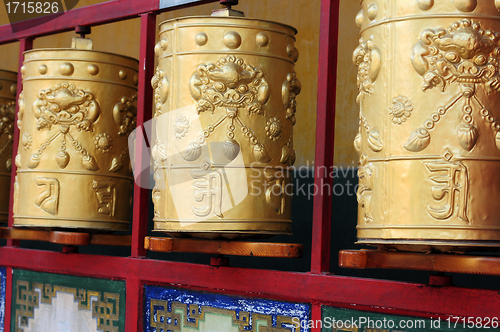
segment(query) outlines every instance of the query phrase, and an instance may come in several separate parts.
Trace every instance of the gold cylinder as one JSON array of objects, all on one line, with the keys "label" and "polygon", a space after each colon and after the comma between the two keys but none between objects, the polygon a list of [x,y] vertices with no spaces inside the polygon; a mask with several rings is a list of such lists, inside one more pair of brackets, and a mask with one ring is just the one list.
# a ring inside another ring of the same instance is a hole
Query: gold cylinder
[{"label": "gold cylinder", "polygon": [[296,31],[292,27],[277,23],[238,17],[203,16],[182,18],[166,21],[160,24],[160,40],[155,48],[158,59],[158,66],[152,82],[155,92],[156,141],[153,150],[155,165],[155,185],[153,199],[155,207],[154,230],[168,233],[174,236],[196,236],[210,238],[258,237],[291,233],[291,167],[295,160],[292,132],[295,121],[296,96],[300,91],[300,84],[294,71],[294,65],[299,55],[294,45]]},{"label": "gold cylinder", "polygon": [[360,106],[359,133],[353,143],[360,156],[358,202],[359,212],[357,232],[359,242],[393,248],[416,251],[433,249],[445,251],[459,251],[500,246],[500,178],[500,34],[500,2],[492,0],[417,0],[408,1],[364,0],[355,21],[361,29],[360,43],[353,54],[353,61],[358,67],[358,102]]},{"label": "gold cylinder", "polygon": [[13,138],[14,132],[14,124],[15,104],[17,84],[17,73],[8,71],[0,70],[0,222],[8,219],[10,195],[11,178]]},{"label": "gold cylinder", "polygon": [[83,49],[41,49],[25,52],[25,60],[21,69],[23,80],[23,91],[19,100],[19,119],[20,137],[18,154],[15,159],[18,168],[15,189],[14,226],[98,230],[128,230],[130,217],[132,193],[132,179],[128,147],[127,136],[136,126],[138,69],[138,60],[118,55]]}]

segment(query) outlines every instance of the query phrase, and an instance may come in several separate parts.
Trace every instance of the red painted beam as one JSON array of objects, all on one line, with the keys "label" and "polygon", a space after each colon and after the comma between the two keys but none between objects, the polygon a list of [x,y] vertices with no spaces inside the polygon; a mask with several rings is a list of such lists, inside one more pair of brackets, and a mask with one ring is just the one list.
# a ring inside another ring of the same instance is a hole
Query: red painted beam
[{"label": "red painted beam", "polygon": [[[64,14],[50,21],[46,22],[48,15],[40,18],[25,21],[17,23],[18,33],[13,33],[9,23],[0,27],[0,44],[10,43],[23,38],[32,37],[38,37],[73,30],[77,25],[88,26],[93,26],[105,24],[137,17],[141,14],[152,12],[160,12],[177,9],[183,7],[203,4],[218,1],[216,0],[182,0],[168,1],[166,5],[160,8],[160,0],[115,0],[74,9],[70,10]],[[39,25],[40,22],[45,22]]]},{"label": "red painted beam", "polygon": [[[154,51],[156,32],[156,14],[151,13],[141,14],[141,31],[140,50],[139,69],[137,123],[138,128],[142,127],[144,123],[150,120],[152,116],[153,98],[153,90],[151,86],[151,79],[154,73]],[[135,184],[134,193],[134,198],[132,230],[132,238],[131,257],[137,257],[146,256],[146,251],[144,248],[144,239],[147,234],[148,219],[149,195],[149,190],[140,187]],[[143,146],[138,138],[135,153],[135,170],[148,169],[149,163],[149,159],[142,158],[143,152],[148,156],[148,151],[142,151]],[[141,176],[141,180],[149,182],[149,172]],[[147,177],[147,179],[142,178]]]},{"label": "red painted beam", "polygon": [[314,198],[312,239],[311,272],[316,273],[329,272],[332,205],[332,199],[331,190],[325,190],[332,187],[333,179],[328,175],[333,166],[334,149],[335,115],[337,64],[337,53],[339,14],[339,0],[322,0],[321,5],[320,38],[319,46],[317,115],[316,128],[315,173],[315,187],[318,193]]},{"label": "red painted beam", "polygon": [[[500,311],[500,295],[498,291],[452,287],[435,287],[426,285],[370,279],[346,277],[331,275],[240,268],[220,267],[145,259],[74,254],[67,254],[45,251],[3,247],[0,251],[0,266],[48,272],[116,279],[130,280],[137,285],[136,279],[145,283],[172,285],[247,296],[271,298],[288,301],[294,301],[354,308],[358,310],[363,310],[402,314],[413,316],[431,317],[451,315],[465,317],[496,317]],[[132,283],[127,290],[135,292],[140,291],[135,289]],[[100,267],[95,269],[89,269],[90,266]],[[136,310],[132,306],[129,310]]]}]

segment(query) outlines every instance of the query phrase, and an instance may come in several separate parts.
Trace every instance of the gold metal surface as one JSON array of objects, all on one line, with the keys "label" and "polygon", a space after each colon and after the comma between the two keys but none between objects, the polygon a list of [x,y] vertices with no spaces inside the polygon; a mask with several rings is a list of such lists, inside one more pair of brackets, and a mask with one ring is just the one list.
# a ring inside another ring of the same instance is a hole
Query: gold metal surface
[{"label": "gold metal surface", "polygon": [[160,24],[160,40],[155,48],[158,59],[158,67],[152,82],[155,93],[156,142],[153,148],[156,187],[153,191],[155,231],[163,231],[176,236],[199,236],[209,238],[225,237],[230,238],[291,233],[291,179],[290,168],[295,160],[292,135],[296,108],[295,96],[300,92],[300,84],[293,69],[299,55],[294,45],[296,31],[291,27],[271,22],[235,17],[202,16],[170,20]]},{"label": "gold metal surface", "polygon": [[18,168],[15,190],[14,226],[102,230],[128,230],[131,207],[132,176],[128,154],[127,136],[136,127],[138,64],[137,60],[113,54],[81,49],[40,49],[26,52],[24,64],[21,69],[23,77],[23,92],[20,97],[19,123],[20,133],[19,151],[15,161]]},{"label": "gold metal surface", "polygon": [[8,219],[11,178],[12,156],[14,125],[15,104],[17,84],[17,73],[8,71],[0,70],[0,221],[5,221]]},{"label": "gold metal surface", "polygon": [[361,30],[360,43],[353,56],[354,63],[358,66],[358,81],[360,110],[359,133],[353,143],[360,156],[358,199],[359,203],[358,242],[410,250],[444,249],[454,251],[485,247],[500,247],[500,165],[500,46],[500,6],[498,1],[454,0],[401,0],[395,1],[372,0],[361,2],[362,8],[355,19]]},{"label": "gold metal surface", "polygon": [[212,12],[211,16],[224,16],[241,17],[245,17],[244,12],[232,9],[226,8],[222,9],[218,9],[212,10]]}]

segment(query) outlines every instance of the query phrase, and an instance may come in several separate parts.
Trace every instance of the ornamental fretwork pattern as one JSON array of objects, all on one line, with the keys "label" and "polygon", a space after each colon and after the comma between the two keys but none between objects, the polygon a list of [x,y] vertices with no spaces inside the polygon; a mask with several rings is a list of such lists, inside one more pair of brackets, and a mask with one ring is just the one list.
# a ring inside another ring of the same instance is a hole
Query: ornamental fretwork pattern
[{"label": "ornamental fretwork pattern", "polygon": [[[263,314],[251,313],[244,311],[240,311],[217,308],[195,304],[188,305],[180,302],[151,299],[151,314],[150,327],[155,329],[156,332],[165,331],[181,331],[185,328],[189,328],[200,329],[200,321],[204,321],[206,313],[210,313],[232,317],[232,322],[233,326],[238,326],[238,331],[243,332],[301,332],[301,327],[294,323],[292,317],[278,315],[276,318],[276,326],[273,326],[273,316]],[[257,321],[266,322],[266,327],[262,324],[257,324]]]},{"label": "ornamental fretwork pattern", "polygon": [[[21,280],[17,280],[15,304],[18,308],[15,312],[16,319],[15,332],[23,332],[25,327],[28,327],[29,319],[35,318],[35,308],[39,308],[40,303],[52,304],[52,299],[56,296],[56,292],[63,292],[73,294],[74,301],[78,303],[78,309],[83,310],[92,310],[92,318],[97,318],[97,329],[104,332],[118,332],[119,310],[119,305],[120,295],[116,293],[111,293],[88,290],[34,282]],[[40,289],[39,293],[36,289]]]}]

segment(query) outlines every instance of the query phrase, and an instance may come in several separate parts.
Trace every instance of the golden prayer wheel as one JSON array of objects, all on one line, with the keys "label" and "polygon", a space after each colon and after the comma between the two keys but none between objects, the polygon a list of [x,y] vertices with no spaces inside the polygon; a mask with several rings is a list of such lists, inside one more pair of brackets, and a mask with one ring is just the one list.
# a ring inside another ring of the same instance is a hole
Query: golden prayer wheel
[{"label": "golden prayer wheel", "polygon": [[299,55],[294,45],[296,30],[289,26],[277,23],[240,17],[243,13],[226,9],[217,11],[211,16],[178,18],[160,23],[160,40],[155,48],[158,59],[158,66],[152,82],[155,93],[156,142],[153,148],[155,167],[155,187],[152,194],[155,207],[154,230],[168,233],[173,236],[195,236],[209,238],[263,237],[291,233],[291,167],[295,160],[292,135],[296,108],[295,96],[300,93],[300,84],[294,71],[294,65]]},{"label": "golden prayer wheel", "polygon": [[359,91],[357,100],[360,105],[359,133],[353,143],[360,156],[358,201],[359,213],[357,232],[359,243],[378,245],[388,248],[417,251],[425,250],[458,251],[500,247],[500,183],[500,60],[500,2],[495,0],[423,0],[401,1],[372,0],[361,2],[362,8],[355,19],[361,30],[360,42],[352,57],[358,68],[357,80]]},{"label": "golden prayer wheel", "polygon": [[136,126],[138,69],[138,60],[119,55],[90,50],[88,39],[76,40],[76,45],[84,45],[87,49],[41,49],[24,52],[25,60],[21,70],[23,78],[23,91],[19,100],[19,121],[20,137],[18,153],[16,157],[17,173],[15,191],[14,226],[118,231],[129,229],[133,179],[131,171],[128,147],[128,135]]},{"label": "golden prayer wheel", "polygon": [[14,132],[14,124],[15,104],[17,84],[17,73],[8,71],[0,70],[0,222],[8,219],[10,195],[11,178],[13,138]]}]

